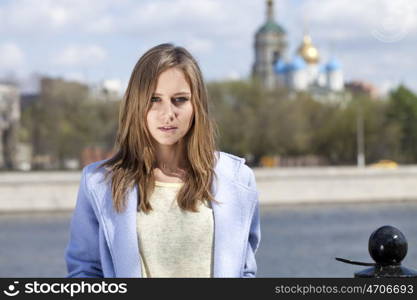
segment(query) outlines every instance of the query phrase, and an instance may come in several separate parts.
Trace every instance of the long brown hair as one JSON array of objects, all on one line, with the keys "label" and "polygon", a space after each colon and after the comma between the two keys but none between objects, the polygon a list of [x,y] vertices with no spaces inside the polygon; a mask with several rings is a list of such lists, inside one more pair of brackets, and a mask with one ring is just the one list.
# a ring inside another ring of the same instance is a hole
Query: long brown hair
[{"label": "long brown hair", "polygon": [[113,204],[114,209],[119,213],[125,210],[127,190],[138,184],[138,211],[141,210],[148,214],[152,209],[149,198],[154,189],[155,184],[154,169],[156,161],[155,146],[146,124],[146,117],[151,105],[150,99],[155,90],[159,74],[173,66],[182,70],[190,86],[191,92],[191,102],[193,106],[194,116],[189,130],[183,138],[185,151],[186,173],[183,184],[177,195],[177,202],[180,209],[197,212],[197,203],[216,201],[210,191],[213,178],[215,174],[214,169],[217,159],[215,155],[218,130],[216,125],[209,115],[208,96],[201,71],[195,59],[186,49],[170,44],[160,44],[147,51],[136,64],[131,75],[127,89],[120,105],[119,124],[116,140],[116,154],[98,167],[106,167],[106,178],[111,178],[111,185]]}]

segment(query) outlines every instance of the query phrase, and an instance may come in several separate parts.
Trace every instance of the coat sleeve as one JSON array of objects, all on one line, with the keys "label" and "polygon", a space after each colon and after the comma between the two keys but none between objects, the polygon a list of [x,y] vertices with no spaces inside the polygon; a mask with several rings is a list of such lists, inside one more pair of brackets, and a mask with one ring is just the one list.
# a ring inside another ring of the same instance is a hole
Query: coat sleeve
[{"label": "coat sleeve", "polygon": [[93,277],[102,278],[103,276],[100,260],[99,245],[99,226],[96,215],[92,206],[92,197],[87,185],[86,176],[88,166],[83,169],[75,208],[70,225],[70,238],[65,253],[65,257],[68,274],[65,278],[80,277]]},{"label": "coat sleeve", "polygon": [[249,187],[256,190],[254,202],[254,208],[252,212],[251,219],[250,227],[246,252],[246,256],[243,273],[243,277],[247,278],[251,278],[256,277],[257,267],[255,256],[260,243],[261,235],[260,227],[259,204],[259,194],[256,188],[256,184],[255,177],[253,171],[249,168],[250,178],[249,183]]}]

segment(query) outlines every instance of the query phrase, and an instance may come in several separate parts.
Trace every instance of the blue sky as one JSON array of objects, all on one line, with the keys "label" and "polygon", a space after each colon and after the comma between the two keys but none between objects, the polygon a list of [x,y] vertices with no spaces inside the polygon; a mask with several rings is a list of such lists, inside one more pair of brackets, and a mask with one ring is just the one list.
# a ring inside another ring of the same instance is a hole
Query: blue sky
[{"label": "blue sky", "polygon": [[[24,87],[28,88],[27,80],[32,74],[37,73],[85,81],[92,84],[107,79],[118,79],[125,85],[138,58],[150,47],[163,42],[172,42],[186,47],[197,57],[207,80],[247,77],[250,72],[254,55],[253,45],[255,32],[265,19],[265,0],[145,0],[141,1],[127,0],[13,0],[0,0],[0,73],[2,77],[11,74],[24,82]],[[417,91],[417,17],[417,2],[410,0],[365,0],[359,1],[337,0],[275,0],[275,19],[286,29],[289,48],[287,52],[288,58],[292,57],[302,38],[303,30],[307,28],[320,52],[323,62],[334,56],[342,62],[346,80],[363,80],[373,83],[383,92],[402,82]]]}]

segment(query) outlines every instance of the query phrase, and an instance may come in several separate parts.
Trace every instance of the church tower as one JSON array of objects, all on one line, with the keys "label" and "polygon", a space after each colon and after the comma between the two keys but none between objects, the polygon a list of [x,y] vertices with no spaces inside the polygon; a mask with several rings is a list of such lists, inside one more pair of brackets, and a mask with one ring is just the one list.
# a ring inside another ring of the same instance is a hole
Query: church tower
[{"label": "church tower", "polygon": [[305,33],[301,44],[298,49],[297,54],[305,61],[307,65],[306,69],[307,73],[307,85],[311,85],[316,83],[319,76],[319,65],[320,57],[318,49],[313,45],[311,36]]},{"label": "church tower", "polygon": [[252,74],[253,77],[258,80],[267,88],[273,88],[276,83],[276,75],[274,71],[274,66],[277,60],[283,57],[287,44],[285,40],[285,32],[283,28],[274,21],[274,5],[273,0],[267,0],[267,6],[266,23],[260,27],[256,33],[254,46],[255,50],[255,61],[253,65]]}]

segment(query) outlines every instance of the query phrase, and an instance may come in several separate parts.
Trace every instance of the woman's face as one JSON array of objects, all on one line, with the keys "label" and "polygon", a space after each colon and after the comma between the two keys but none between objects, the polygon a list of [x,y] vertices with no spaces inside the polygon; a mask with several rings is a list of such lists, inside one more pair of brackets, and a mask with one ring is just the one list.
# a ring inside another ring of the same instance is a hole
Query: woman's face
[{"label": "woman's face", "polygon": [[[151,99],[151,106],[147,116],[147,125],[151,135],[157,141],[159,145],[163,145],[170,146],[175,144],[185,136],[190,127],[193,115],[193,107],[191,101],[191,90],[189,85],[182,70],[175,68],[170,68],[160,74],[158,78],[157,85]],[[168,130],[163,130],[162,127],[175,127],[174,129]]]}]

